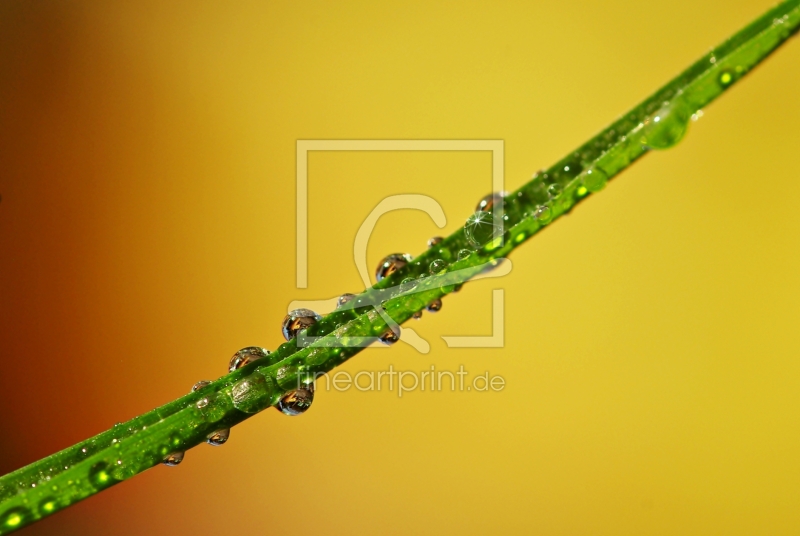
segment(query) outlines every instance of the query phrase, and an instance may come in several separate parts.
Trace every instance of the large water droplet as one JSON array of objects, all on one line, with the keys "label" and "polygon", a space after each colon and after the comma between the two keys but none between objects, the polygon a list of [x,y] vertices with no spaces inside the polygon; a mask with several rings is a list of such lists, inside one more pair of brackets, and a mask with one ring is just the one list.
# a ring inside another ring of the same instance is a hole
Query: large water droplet
[{"label": "large water droplet", "polygon": [[[254,372],[233,385],[231,389],[231,396],[235,408],[246,413],[255,413],[274,403],[269,401],[269,390],[266,377],[258,372]],[[270,384],[275,383],[270,377]]]},{"label": "large water droplet", "polygon": [[686,132],[693,111],[680,101],[676,100],[662,107],[645,120],[641,133],[641,143],[648,148],[657,149],[665,149],[673,147],[682,139]]},{"label": "large water droplet", "polygon": [[282,325],[282,334],[287,341],[293,339],[299,331],[306,329],[317,322],[321,317],[316,313],[308,309],[297,309],[290,312],[284,319]]},{"label": "large water droplet", "polygon": [[479,211],[471,215],[466,221],[464,228],[465,236],[467,240],[473,247],[478,248],[494,241],[495,230],[497,230],[498,237],[502,232],[502,226],[495,225],[493,214],[487,212]]},{"label": "large water droplet", "polygon": [[207,436],[206,442],[210,445],[215,446],[220,446],[224,444],[228,441],[230,434],[230,429],[223,429],[216,431]]},{"label": "large water droplet", "polygon": [[496,204],[506,196],[506,192],[495,192],[487,195],[479,201],[476,207],[475,211],[491,211],[495,204]]},{"label": "large water droplet", "polygon": [[168,455],[163,459],[162,463],[167,466],[171,467],[178,466],[183,460],[185,455],[185,451],[178,451]]},{"label": "large water droplet", "polygon": [[24,525],[32,520],[31,512],[27,508],[21,507],[17,507],[7,510],[0,518],[0,527],[6,530],[13,530]]},{"label": "large water droplet", "polygon": [[552,217],[552,212],[550,208],[545,205],[541,205],[536,208],[534,212],[534,217],[542,223],[544,224],[549,223]]},{"label": "large water droplet", "polygon": [[429,271],[431,275],[439,275],[445,273],[447,266],[447,262],[441,259],[436,259],[430,263],[429,267]]},{"label": "large water droplet", "polygon": [[437,298],[431,302],[426,306],[426,310],[432,313],[434,313],[440,311],[442,307],[442,300]]},{"label": "large water droplet", "polygon": [[438,245],[444,240],[443,237],[439,236],[435,236],[431,238],[430,238],[427,243],[428,248],[432,248]]},{"label": "large water droplet", "polygon": [[412,261],[412,257],[408,254],[395,253],[387,256],[381,261],[376,271],[376,280],[380,281],[387,277],[396,271],[405,267],[408,263]]},{"label": "large water droplet", "polygon": [[293,416],[299,415],[307,411],[310,407],[313,401],[314,395],[314,387],[312,383],[306,386],[288,393],[281,398],[276,407],[280,411],[286,415]]},{"label": "large water droplet", "polygon": [[246,365],[255,361],[269,356],[270,351],[265,349],[265,348],[253,346],[254,347],[247,347],[240,350],[235,353],[230,360],[228,370],[232,372]]}]

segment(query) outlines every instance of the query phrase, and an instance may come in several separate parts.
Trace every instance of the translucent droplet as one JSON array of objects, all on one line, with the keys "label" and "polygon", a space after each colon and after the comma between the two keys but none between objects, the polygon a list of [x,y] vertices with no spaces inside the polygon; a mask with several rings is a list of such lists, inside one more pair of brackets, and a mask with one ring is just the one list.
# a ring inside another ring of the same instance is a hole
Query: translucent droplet
[{"label": "translucent droplet", "polygon": [[321,317],[316,313],[308,309],[297,309],[290,312],[284,319],[282,325],[282,333],[285,339],[288,341],[296,337],[297,333],[302,330],[306,329],[317,322]]},{"label": "translucent droplet", "polygon": [[4,529],[14,529],[23,525],[30,521],[32,517],[29,509],[22,507],[17,507],[7,510],[0,518],[0,526]]},{"label": "translucent droplet", "polygon": [[444,240],[443,237],[439,236],[435,236],[431,238],[430,238],[427,243],[428,248],[432,248],[438,245]]},{"label": "translucent droplet", "polygon": [[415,288],[416,288],[418,284],[418,280],[411,277],[403,279],[400,285],[401,292],[409,292]]},{"label": "translucent droplet", "polygon": [[498,203],[498,201],[505,197],[506,192],[501,192],[497,193],[492,193],[487,195],[479,201],[476,207],[475,211],[491,211],[494,205]]},{"label": "translucent droplet", "polygon": [[105,488],[113,483],[112,477],[105,462],[100,462],[93,465],[90,469],[88,475],[89,481],[97,488]]},{"label": "translucent droplet", "polygon": [[551,219],[552,212],[549,207],[545,205],[541,205],[536,208],[534,212],[534,217],[538,220],[543,223],[548,223]]},{"label": "translucent droplet", "polygon": [[442,300],[440,299],[435,299],[426,306],[426,310],[432,313],[434,313],[440,311],[442,307]]},{"label": "translucent droplet", "polygon": [[671,104],[664,106],[647,118],[641,131],[642,136],[641,143],[645,146],[652,149],[665,149],[673,147],[682,139],[686,132],[693,111],[680,101],[676,101]]},{"label": "translucent droplet", "polygon": [[728,69],[725,69],[721,71],[718,79],[720,84],[724,87],[729,86],[734,80],[734,74],[732,70]]},{"label": "translucent droplet", "polygon": [[548,195],[551,199],[556,197],[561,194],[562,190],[563,190],[560,184],[556,183],[552,183],[554,184],[550,184],[547,188],[547,193]]},{"label": "translucent droplet", "polygon": [[252,346],[254,347],[247,347],[240,350],[235,353],[230,360],[228,370],[232,372],[246,365],[255,361],[269,356],[270,351],[265,349],[265,348]]},{"label": "translucent droplet", "polygon": [[172,453],[165,457],[162,462],[165,465],[171,467],[177,466],[183,461],[185,453],[184,451],[179,451]]},{"label": "translucent droplet", "polygon": [[436,259],[430,263],[429,267],[429,271],[431,275],[439,275],[445,273],[447,266],[447,262],[441,259]]},{"label": "translucent droplet", "polygon": [[391,254],[384,258],[379,265],[376,271],[376,280],[380,281],[387,277],[396,271],[406,266],[412,259],[411,255],[407,254],[395,253],[396,254]]},{"label": "translucent droplet", "polygon": [[48,497],[39,502],[39,508],[40,512],[44,515],[54,513],[57,507],[57,503],[55,499],[51,497]]},{"label": "translucent droplet", "polygon": [[191,392],[195,392],[198,390],[211,384],[213,382],[206,380],[201,380],[194,384],[191,390]]},{"label": "translucent droplet", "polygon": [[292,391],[281,398],[276,407],[280,411],[286,415],[292,416],[296,416],[301,414],[308,410],[313,401],[314,395],[314,384],[310,384],[305,387]]},{"label": "translucent droplet", "polygon": [[422,318],[422,311],[418,311],[414,313],[413,312],[412,318],[416,320],[418,320]]},{"label": "translucent droplet", "polygon": [[464,226],[465,237],[472,246],[478,248],[494,241],[495,230],[497,230],[498,237],[502,232],[502,227],[495,225],[494,220],[494,216],[490,213],[479,211],[471,215],[467,220]]},{"label": "translucent droplet", "polygon": [[336,304],[337,309],[342,307],[345,304],[352,300],[356,297],[356,295],[348,293],[346,293],[342,295],[337,299],[337,306]]},{"label": "translucent droplet", "polygon": [[400,339],[399,334],[390,329],[389,329],[379,337],[380,342],[387,345],[392,345]]},{"label": "translucent droplet", "polygon": [[597,192],[601,190],[606,186],[607,180],[607,175],[598,168],[590,168],[583,176],[583,183],[586,189],[591,192]]},{"label": "translucent droplet", "polygon": [[203,409],[208,406],[209,402],[210,402],[208,397],[204,397],[197,401],[197,403],[195,404],[198,409]]},{"label": "translucent droplet", "polygon": [[470,257],[472,253],[472,250],[466,249],[462,249],[458,251],[457,256],[457,260],[460,261],[464,260]]},{"label": "translucent droplet", "polygon": [[269,399],[270,388],[274,386],[274,380],[267,377],[256,371],[233,385],[231,389],[231,397],[235,408],[246,413],[255,413],[273,404]]},{"label": "translucent droplet", "polygon": [[221,429],[211,434],[207,437],[206,441],[209,445],[216,446],[220,446],[224,444],[228,441],[230,434],[230,429]]}]

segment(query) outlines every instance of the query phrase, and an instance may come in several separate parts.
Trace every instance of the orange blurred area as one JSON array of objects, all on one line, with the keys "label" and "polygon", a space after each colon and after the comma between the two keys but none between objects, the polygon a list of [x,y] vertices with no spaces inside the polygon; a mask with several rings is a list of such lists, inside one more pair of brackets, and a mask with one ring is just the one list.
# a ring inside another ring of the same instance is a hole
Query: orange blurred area
[{"label": "orange blurred area", "polygon": [[[504,139],[506,189],[517,189],[537,170],[558,160],[772,4],[760,0],[647,2],[633,1],[345,3],[4,0],[0,5],[0,305],[0,473],[11,471],[183,395],[197,380],[221,377],[232,354],[242,346],[278,347],[281,321],[293,299],[322,299],[363,289],[353,258],[353,239],[368,213],[386,196],[403,193],[427,194],[440,202],[448,221],[441,231],[420,211],[394,211],[381,219],[368,245],[369,268],[390,252],[421,253],[429,236],[454,232],[492,186],[490,152],[313,152],[308,159],[309,288],[295,289],[295,142],[302,139]],[[280,534],[309,531],[325,534],[794,534],[800,524],[800,389],[800,223],[797,149],[800,144],[800,42],[793,40],[711,107],[676,149],[652,154],[610,183],[608,188],[514,253],[511,275],[470,284],[411,326],[432,345],[424,355],[405,344],[366,350],[341,367],[344,371],[458,369],[503,376],[506,388],[498,392],[376,392],[319,390],[311,410],[297,419],[269,410],[236,427],[224,448],[197,447],[178,468],[158,467],[25,530],[29,535]],[[490,335],[492,288],[505,289],[505,347],[448,349],[441,335]]]}]

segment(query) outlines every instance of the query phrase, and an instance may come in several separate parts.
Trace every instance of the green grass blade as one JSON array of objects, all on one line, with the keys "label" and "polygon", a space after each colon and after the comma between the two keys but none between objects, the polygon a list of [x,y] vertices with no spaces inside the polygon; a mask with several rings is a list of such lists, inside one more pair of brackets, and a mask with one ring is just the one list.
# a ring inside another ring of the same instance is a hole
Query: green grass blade
[{"label": "green grass blade", "polygon": [[[317,339],[309,346],[299,347],[296,339],[284,344],[273,354],[236,371],[203,388],[90,439],[0,478],[0,535],[12,532],[160,463],[169,453],[184,451],[204,442],[209,434],[234,425],[275,404],[287,392],[344,362],[363,348],[347,345],[388,332],[387,317],[374,307],[381,304],[392,321],[401,324],[432,301],[452,292],[457,286],[486,269],[584,199],[603,188],[610,179],[651,150],[669,148],[682,139],[694,114],[736,83],[800,28],[800,0],[787,0],[772,9],[713,50],[628,113],[552,167],[537,174],[530,182],[498,202],[493,211],[471,216],[468,232],[462,229],[319,322],[306,331]],[[430,264],[437,259],[445,262],[445,272],[430,275]],[[494,213],[503,218],[502,230],[492,225]],[[400,282],[412,277],[414,289],[401,288]]]}]

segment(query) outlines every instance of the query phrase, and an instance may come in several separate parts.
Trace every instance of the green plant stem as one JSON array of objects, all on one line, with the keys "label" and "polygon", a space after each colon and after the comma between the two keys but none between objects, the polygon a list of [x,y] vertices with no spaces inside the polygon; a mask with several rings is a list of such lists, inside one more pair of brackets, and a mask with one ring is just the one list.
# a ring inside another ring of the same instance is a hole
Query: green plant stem
[{"label": "green plant stem", "polygon": [[[295,339],[282,345],[273,353],[176,400],[85,441],[0,478],[0,535],[14,531],[161,463],[171,453],[185,451],[205,441],[209,434],[231,427],[278,402],[283,396],[322,373],[328,372],[363,349],[360,345],[388,332],[391,321],[401,325],[428,304],[455,290],[459,284],[486,270],[555,219],[571,210],[576,204],[603,188],[607,181],[650,150],[671,147],[680,140],[696,113],[734,84],[800,28],[800,0],[787,0],[775,7],[703,57],[639,105],[549,169],[538,173],[530,182],[496,202],[492,212],[478,213],[467,226],[473,239],[482,234],[477,247],[463,228],[308,329],[303,335],[316,337],[310,345],[302,345]],[[445,261],[445,272],[430,275],[430,265],[435,260]],[[492,215],[500,214],[504,227],[493,234]]]}]

